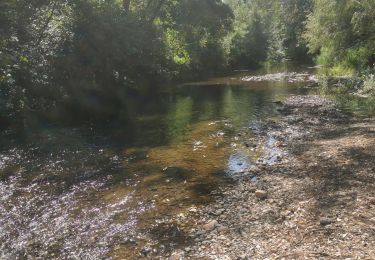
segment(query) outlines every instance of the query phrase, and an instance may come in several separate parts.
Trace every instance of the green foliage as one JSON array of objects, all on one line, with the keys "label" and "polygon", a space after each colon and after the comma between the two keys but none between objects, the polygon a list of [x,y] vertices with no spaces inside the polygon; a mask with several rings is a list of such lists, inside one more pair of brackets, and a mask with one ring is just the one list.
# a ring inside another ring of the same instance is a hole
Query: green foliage
[{"label": "green foliage", "polygon": [[307,49],[305,41],[301,37],[304,30],[304,22],[311,10],[312,6],[311,0],[287,0],[283,1],[273,1],[273,8],[274,12],[271,20],[269,60],[281,61],[287,59],[304,61],[308,59],[307,55]]},{"label": "green foliage", "polygon": [[[21,118],[24,113],[47,115],[63,104],[74,111],[83,110],[89,112],[103,110],[99,107],[106,107],[106,115],[115,113],[124,101],[123,93],[130,90],[152,87],[167,81],[216,73],[226,68],[245,69],[257,67],[267,62],[282,62],[286,60],[307,61],[313,54],[316,62],[322,66],[322,72],[330,76],[343,75],[354,75],[366,70],[365,75],[374,74],[367,68],[373,68],[375,61],[375,1],[371,0],[285,0],[281,1],[273,0],[115,0],[100,1],[94,0],[1,0],[0,8],[0,120],[6,121],[10,118]],[[366,91],[373,89],[373,76],[362,76]]]},{"label": "green foliage", "polygon": [[228,34],[223,43],[223,46],[227,56],[229,65],[233,68],[240,69],[245,69],[257,67],[266,60],[268,47],[268,25],[266,17],[268,12],[265,12],[267,4],[265,4],[260,1],[226,0],[226,3],[230,6],[233,11],[234,17],[233,28],[232,32]]},{"label": "green foliage", "polygon": [[190,56],[188,52],[187,47],[183,33],[172,29],[167,29],[164,34],[166,46],[167,46],[167,58],[171,60],[175,63],[179,65],[188,65],[190,62]]},{"label": "green foliage", "polygon": [[166,4],[160,15],[158,26],[161,30],[169,34],[173,33],[175,37],[169,37],[167,43],[167,50],[171,51],[176,53],[168,56],[179,65],[185,65],[180,68],[184,71],[189,71],[197,73],[201,71],[206,72],[212,70],[217,70],[225,64],[221,41],[231,29],[233,16],[229,7],[220,1],[216,0],[184,0],[182,1],[172,1]]},{"label": "green foliage", "polygon": [[62,24],[69,23],[65,16],[69,13],[69,7],[67,3],[63,1],[49,1],[35,0],[27,1],[5,0],[0,2],[0,87],[1,111],[0,120],[8,121],[11,118],[20,118],[25,111],[48,111],[54,104],[55,99],[58,95],[56,89],[49,88],[50,76],[52,69],[50,62],[57,52],[61,42],[70,37]]},{"label": "green foliage", "polygon": [[365,75],[363,86],[363,92],[367,94],[370,94],[375,95],[375,76],[374,74],[370,74],[366,76]]},{"label": "green foliage", "polygon": [[232,45],[230,49],[230,57],[229,61],[231,66],[239,68],[250,68],[255,66],[259,66],[261,62],[265,60],[267,56],[267,37],[264,32],[263,26],[260,20],[255,15],[254,19],[244,35],[238,33],[232,37]]},{"label": "green foliage", "polygon": [[227,2],[233,10],[235,15],[234,28],[233,33],[229,34],[228,38],[225,43],[225,48],[228,50],[230,63],[235,67],[253,67],[263,63],[266,59],[271,62],[281,62],[289,59],[298,60],[308,60],[307,49],[306,45],[301,36],[304,29],[304,22],[311,8],[311,0],[260,1],[260,0],[249,1],[239,0],[228,0]]},{"label": "green foliage", "polygon": [[362,70],[369,66],[372,66],[375,61],[375,50],[374,46],[375,34],[375,21],[373,18],[375,14],[375,2],[371,0],[359,1],[323,0],[314,0],[313,12],[308,17],[306,29],[304,35],[311,53],[318,55],[317,62],[330,70],[330,74],[352,74],[356,71]]},{"label": "green foliage", "polygon": [[3,0],[0,4],[0,102],[2,117],[22,117],[23,113],[33,112],[46,115],[62,104],[68,105],[70,109],[88,111],[91,115],[105,107],[109,114],[114,113],[122,101],[122,93],[132,88],[141,88],[147,86],[154,86],[158,83],[199,72],[218,69],[224,63],[224,54],[221,48],[221,40],[231,28],[232,13],[228,6],[217,0],[148,0],[130,1],[110,0],[106,1],[86,0],[71,1],[67,0]]}]

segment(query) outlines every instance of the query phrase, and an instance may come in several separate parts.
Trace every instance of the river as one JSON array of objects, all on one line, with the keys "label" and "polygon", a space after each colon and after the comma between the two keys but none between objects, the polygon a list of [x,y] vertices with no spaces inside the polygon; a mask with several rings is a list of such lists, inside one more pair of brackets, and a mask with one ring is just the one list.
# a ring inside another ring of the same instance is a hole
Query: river
[{"label": "river", "polygon": [[[291,74],[290,78],[279,79],[279,74],[266,80],[255,76],[264,72],[237,72],[230,76],[176,86],[155,94],[133,94],[128,97],[126,112],[128,120],[124,123],[109,124],[105,126],[68,127],[59,125],[46,125],[20,139],[5,131],[1,134],[0,169],[0,259],[40,258],[75,259],[133,259],[141,256],[146,245],[152,245],[154,250],[167,251],[188,239],[180,235],[178,227],[164,224],[168,218],[182,213],[189,209],[212,201],[211,194],[221,185],[230,185],[235,181],[231,174],[240,172],[261,157],[265,150],[256,148],[263,144],[245,144],[238,134],[256,136],[261,129],[263,118],[279,117],[275,102],[294,94],[308,94],[312,89],[304,87],[312,82],[309,74]],[[302,71],[312,71],[302,67]]]}]

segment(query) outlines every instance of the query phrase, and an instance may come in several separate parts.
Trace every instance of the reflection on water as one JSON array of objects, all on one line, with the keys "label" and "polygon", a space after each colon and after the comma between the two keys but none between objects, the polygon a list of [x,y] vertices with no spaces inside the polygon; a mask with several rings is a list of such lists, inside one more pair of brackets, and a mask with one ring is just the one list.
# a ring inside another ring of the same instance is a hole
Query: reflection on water
[{"label": "reflection on water", "polygon": [[[108,257],[132,259],[140,254],[152,254],[156,251],[167,252],[173,248],[177,236],[184,237],[173,227],[165,224],[168,217],[184,211],[191,206],[209,202],[211,192],[221,185],[229,181],[226,174],[229,158],[238,158],[231,167],[245,167],[247,162],[236,144],[236,133],[246,130],[250,134],[256,134],[250,127],[266,117],[277,115],[272,101],[283,99],[288,95],[307,92],[299,87],[304,83],[272,82],[244,82],[240,80],[247,73],[238,75],[177,87],[159,94],[129,94],[124,111],[126,120],[111,123],[105,126],[73,128],[41,125],[38,130],[28,133],[23,139],[4,133],[1,140],[0,165],[0,258],[10,259],[23,258],[88,258],[95,259]],[[235,148],[237,155],[231,155]]]}]

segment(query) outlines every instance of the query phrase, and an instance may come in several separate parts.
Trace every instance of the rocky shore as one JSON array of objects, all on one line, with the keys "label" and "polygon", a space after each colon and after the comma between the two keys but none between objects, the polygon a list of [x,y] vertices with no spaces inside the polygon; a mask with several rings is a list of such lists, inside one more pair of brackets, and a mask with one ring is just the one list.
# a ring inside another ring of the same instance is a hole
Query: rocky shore
[{"label": "rocky shore", "polygon": [[[236,174],[236,182],[217,191],[212,194],[216,199],[214,203],[200,207],[191,207],[187,213],[179,216],[174,220],[183,234],[188,238],[185,246],[166,256],[172,259],[375,259],[375,120],[369,119],[355,120],[344,114],[336,108],[335,103],[319,96],[293,96],[283,102],[277,102],[278,109],[283,116],[281,120],[269,120],[264,124],[263,139],[271,136],[278,153],[276,160],[259,159],[256,164]],[[246,137],[240,134],[243,142],[247,145]]]}]

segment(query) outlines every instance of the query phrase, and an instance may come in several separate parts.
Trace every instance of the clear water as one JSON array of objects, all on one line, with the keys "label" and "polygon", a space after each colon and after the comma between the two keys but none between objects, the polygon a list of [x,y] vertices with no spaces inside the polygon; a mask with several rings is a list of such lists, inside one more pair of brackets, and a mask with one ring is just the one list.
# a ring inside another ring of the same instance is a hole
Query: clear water
[{"label": "clear water", "polygon": [[2,148],[0,152],[0,259],[28,258],[91,259],[111,258],[133,259],[144,254],[152,254],[152,250],[167,252],[186,240],[177,227],[166,223],[168,218],[187,211],[190,207],[212,202],[211,194],[217,187],[232,182],[227,173],[232,169],[244,165],[246,161],[239,163],[231,158],[244,160],[244,152],[250,157],[256,155],[248,153],[237,137],[239,131],[248,135],[256,135],[263,119],[278,116],[273,101],[281,100],[292,94],[305,94],[309,90],[302,87],[309,83],[302,81],[244,81],[240,79],[255,73],[243,72],[231,76],[177,86],[149,94],[133,94],[128,96],[124,113],[126,120],[105,125],[80,127],[40,126],[35,130],[18,137],[5,132],[1,136]]}]

